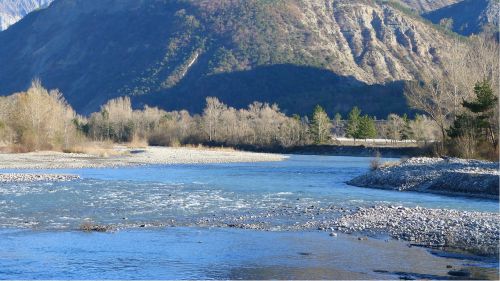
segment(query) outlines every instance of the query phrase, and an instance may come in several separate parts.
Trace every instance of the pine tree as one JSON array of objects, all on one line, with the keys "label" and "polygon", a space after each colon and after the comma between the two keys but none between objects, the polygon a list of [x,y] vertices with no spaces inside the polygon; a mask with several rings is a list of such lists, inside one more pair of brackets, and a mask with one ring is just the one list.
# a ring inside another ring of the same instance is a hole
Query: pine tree
[{"label": "pine tree", "polygon": [[409,140],[413,138],[413,135],[410,123],[410,119],[408,117],[406,113],[403,116],[402,121],[403,119],[403,126],[401,130],[401,139],[404,140]]},{"label": "pine tree", "polygon": [[358,107],[354,107],[349,114],[348,118],[348,122],[346,132],[346,136],[354,138],[354,142],[359,138],[358,135],[358,131],[360,123],[360,118],[361,112]]},{"label": "pine tree", "polygon": [[474,90],[476,96],[473,101],[463,101],[462,105],[467,111],[457,116],[452,126],[447,131],[448,136],[456,142],[459,142],[462,148],[462,153],[467,157],[474,157],[479,143],[486,140],[492,144],[493,148],[496,148],[498,144],[496,128],[494,124],[494,112],[496,108],[498,99],[493,93],[490,83],[485,80],[484,81],[476,83]]},{"label": "pine tree", "polygon": [[314,140],[316,144],[322,144],[328,142],[331,133],[332,123],[324,109],[320,106],[318,104],[315,108],[313,115],[313,120],[311,126],[311,132]]},{"label": "pine tree", "polygon": [[475,84],[474,91],[476,95],[476,99],[471,102],[464,101],[463,106],[471,112],[476,115],[476,120],[475,125],[479,127],[479,129],[485,132],[485,134],[494,147],[498,144],[497,135],[495,132],[494,120],[492,120],[494,116],[494,112],[497,105],[498,99],[494,94],[489,81],[485,80],[481,82]]},{"label": "pine tree", "polygon": [[368,116],[369,115],[364,115],[364,116],[360,118],[359,126],[358,128],[357,137],[361,139],[375,138],[377,134],[375,123],[374,119]]}]

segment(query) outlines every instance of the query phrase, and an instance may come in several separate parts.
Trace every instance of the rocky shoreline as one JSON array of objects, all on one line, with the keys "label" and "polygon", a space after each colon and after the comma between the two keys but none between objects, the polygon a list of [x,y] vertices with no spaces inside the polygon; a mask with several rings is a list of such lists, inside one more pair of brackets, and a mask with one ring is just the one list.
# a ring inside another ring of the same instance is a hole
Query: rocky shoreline
[{"label": "rocky shoreline", "polygon": [[500,214],[451,210],[445,209],[410,208],[399,206],[375,206],[370,208],[360,208],[356,212],[342,217],[334,222],[334,229],[347,233],[365,233],[372,234],[383,233],[388,234],[395,239],[409,241],[411,245],[435,248],[444,248],[461,250],[481,255],[496,256],[499,252]]},{"label": "rocky shoreline", "polygon": [[380,168],[358,177],[351,180],[347,183],[354,186],[387,189],[403,191],[413,191],[452,195],[493,199],[498,200],[499,196],[499,179],[500,175],[498,163],[475,160],[468,160],[453,158],[424,158],[412,158],[404,161],[396,165]]},{"label": "rocky shoreline", "polygon": [[56,174],[42,174],[20,173],[0,173],[0,183],[26,182],[59,182],[70,181],[80,179],[80,176],[76,175]]}]

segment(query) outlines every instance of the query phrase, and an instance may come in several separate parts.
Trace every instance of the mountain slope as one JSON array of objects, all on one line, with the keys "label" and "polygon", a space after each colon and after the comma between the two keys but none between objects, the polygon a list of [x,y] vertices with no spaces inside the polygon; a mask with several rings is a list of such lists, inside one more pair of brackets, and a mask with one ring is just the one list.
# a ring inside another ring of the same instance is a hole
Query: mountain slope
[{"label": "mountain slope", "polygon": [[448,22],[452,30],[457,33],[467,36],[480,33],[484,31],[489,32],[498,32],[499,15],[500,7],[500,1],[496,0],[465,0],[460,2],[431,12],[424,14],[424,17],[436,24]]},{"label": "mountain slope", "polygon": [[421,74],[432,74],[442,71],[440,63],[451,40],[435,28],[380,1],[316,0],[156,0],[57,0],[48,8],[31,14],[15,25],[0,34],[0,66],[0,94],[5,95],[26,88],[33,77],[40,77],[46,86],[61,89],[70,103],[82,114],[97,110],[101,104],[116,96],[131,95],[137,107],[144,103],[160,105],[168,109],[186,108],[198,112],[202,109],[205,96],[218,96],[232,106],[243,106],[255,100],[277,103],[289,113],[309,113],[315,104],[321,103],[331,112],[338,111],[345,112],[353,106],[358,105],[367,112],[381,117],[390,112],[402,112],[407,110],[401,90],[401,82]]},{"label": "mountain slope", "polygon": [[458,2],[461,0],[399,0],[397,1],[416,11],[421,12],[428,12],[442,8]]},{"label": "mountain slope", "polygon": [[46,7],[54,0],[2,0],[0,3],[0,31],[7,29],[8,27],[21,19],[29,13],[37,9]]}]

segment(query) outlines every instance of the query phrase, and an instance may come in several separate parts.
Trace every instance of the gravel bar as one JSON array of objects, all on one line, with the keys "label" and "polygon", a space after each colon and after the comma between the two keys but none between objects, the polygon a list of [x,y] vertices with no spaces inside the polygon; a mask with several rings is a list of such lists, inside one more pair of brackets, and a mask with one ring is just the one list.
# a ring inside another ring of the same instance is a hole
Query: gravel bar
[{"label": "gravel bar", "polygon": [[197,148],[187,148],[181,147],[177,148],[167,147],[150,147],[135,149],[122,146],[116,146],[110,151],[109,156],[101,156],[79,153],[67,153],[47,151],[9,154],[10,153],[0,153],[0,169],[67,169],[90,168],[102,168],[162,164],[166,165],[173,164],[201,164],[224,163],[253,162],[265,162],[282,161],[288,157],[278,154],[258,153],[230,150],[224,150]]},{"label": "gravel bar", "polygon": [[484,198],[494,199],[498,200],[499,192],[499,179],[500,175],[498,163],[485,161],[473,160],[467,160],[455,158],[411,158],[396,165],[387,167],[383,167],[353,179],[347,183],[354,186],[407,191],[413,191]]},{"label": "gravel bar", "polygon": [[497,255],[499,251],[500,219],[500,215],[496,213],[470,212],[444,209],[412,208],[397,206],[374,206],[369,208],[360,208],[355,212],[337,219],[333,224],[333,228],[346,233],[361,232],[376,234],[381,233],[389,234],[393,238],[409,241],[414,245],[429,247],[442,247],[463,250],[482,255]]},{"label": "gravel bar", "polygon": [[41,174],[19,173],[0,173],[0,183],[24,182],[59,182],[70,181],[80,179],[78,175],[54,174]]}]

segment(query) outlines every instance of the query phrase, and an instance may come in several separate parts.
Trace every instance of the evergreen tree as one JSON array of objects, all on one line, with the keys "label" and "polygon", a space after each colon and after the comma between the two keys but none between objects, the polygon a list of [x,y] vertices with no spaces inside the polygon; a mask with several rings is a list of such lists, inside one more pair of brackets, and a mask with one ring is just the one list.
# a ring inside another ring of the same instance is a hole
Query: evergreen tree
[{"label": "evergreen tree", "polygon": [[354,107],[350,112],[348,118],[348,122],[346,132],[346,136],[354,138],[354,141],[359,138],[358,135],[358,131],[360,123],[360,118],[361,112],[358,107]]},{"label": "evergreen tree", "polygon": [[311,126],[311,132],[314,140],[316,144],[320,144],[328,142],[331,133],[332,123],[324,109],[321,106],[317,105],[313,113],[313,118]]},{"label": "evergreen tree", "polygon": [[411,127],[410,120],[407,115],[406,112],[403,116],[402,121],[403,119],[403,126],[401,130],[401,139],[404,140],[409,140],[413,138],[413,135]]},{"label": "evergreen tree", "polygon": [[461,146],[460,154],[467,157],[475,157],[476,151],[478,146],[481,141],[487,141],[491,143],[495,149],[498,144],[497,135],[494,117],[498,99],[493,93],[490,83],[486,80],[475,84],[474,91],[476,96],[473,101],[463,101],[462,105],[467,111],[457,116],[452,126],[447,131],[448,136],[456,143]]},{"label": "evergreen tree", "polygon": [[475,124],[484,134],[495,147],[498,144],[497,135],[495,132],[497,128],[494,125],[495,122],[494,117],[495,109],[498,105],[498,98],[494,94],[489,81],[484,80],[481,82],[475,84],[474,91],[476,95],[476,99],[471,102],[464,101],[463,106],[475,115],[476,119]]},{"label": "evergreen tree", "polygon": [[374,119],[368,116],[369,115],[364,115],[364,116],[360,118],[359,126],[358,128],[357,137],[361,139],[375,138],[377,134],[375,123]]}]

